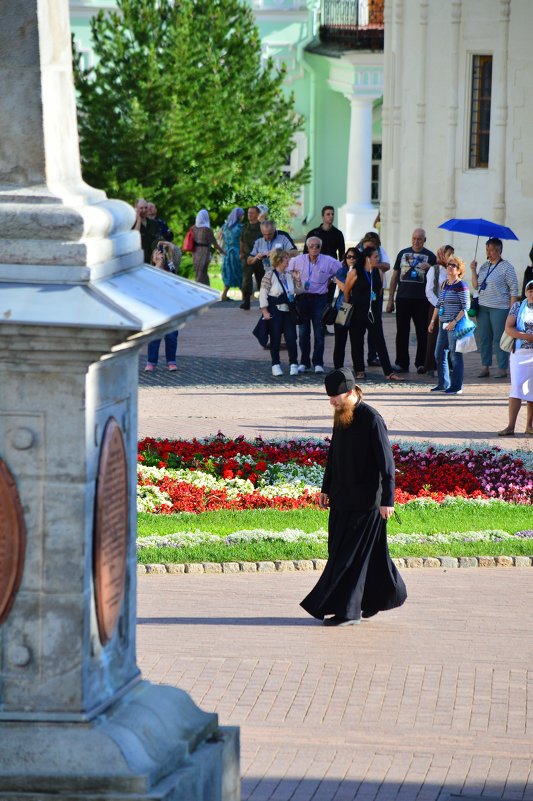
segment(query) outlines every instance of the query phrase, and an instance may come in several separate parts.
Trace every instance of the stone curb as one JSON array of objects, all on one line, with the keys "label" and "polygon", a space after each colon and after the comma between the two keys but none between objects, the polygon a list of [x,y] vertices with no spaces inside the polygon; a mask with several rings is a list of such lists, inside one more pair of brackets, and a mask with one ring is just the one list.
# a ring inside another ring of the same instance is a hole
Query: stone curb
[{"label": "stone curb", "polygon": [[[241,562],[226,562],[146,564],[137,564],[137,574],[179,574],[266,573],[322,570],[326,563],[326,559],[312,559],[308,560]],[[533,558],[528,556],[480,556],[476,557],[417,557],[395,558],[391,561],[399,568],[495,568],[531,567],[533,563]]]}]

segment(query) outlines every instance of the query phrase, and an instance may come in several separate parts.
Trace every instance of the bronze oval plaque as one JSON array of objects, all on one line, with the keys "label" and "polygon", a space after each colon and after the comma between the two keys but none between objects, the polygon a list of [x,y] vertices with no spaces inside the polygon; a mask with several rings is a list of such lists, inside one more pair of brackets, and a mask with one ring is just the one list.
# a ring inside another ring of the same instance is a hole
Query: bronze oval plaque
[{"label": "bronze oval plaque", "polygon": [[106,425],[101,448],[96,488],[93,560],[96,610],[100,641],[105,645],[113,636],[120,612],[124,595],[125,586],[128,525],[128,489],[126,452],[122,432],[115,418],[110,418]]},{"label": "bronze oval plaque", "polygon": [[13,605],[22,577],[25,554],[26,534],[22,509],[15,481],[4,462],[0,458],[0,625],[6,619]]}]

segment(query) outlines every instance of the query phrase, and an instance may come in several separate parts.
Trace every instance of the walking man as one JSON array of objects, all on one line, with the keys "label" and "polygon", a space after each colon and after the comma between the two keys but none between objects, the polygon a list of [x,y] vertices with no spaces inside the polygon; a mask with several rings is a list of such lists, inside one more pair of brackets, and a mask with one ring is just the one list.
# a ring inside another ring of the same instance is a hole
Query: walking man
[{"label": "walking man", "polygon": [[424,229],[414,229],[412,236],[412,246],[399,251],[394,265],[389,292],[389,299],[386,310],[390,312],[394,311],[396,290],[397,290],[396,307],[396,357],[395,372],[409,372],[409,339],[411,320],[415,328],[417,343],[415,362],[417,372],[422,374],[426,372],[425,364],[427,344],[429,303],[425,295],[426,274],[430,266],[436,264],[436,255],[424,247],[426,237]]},{"label": "walking man", "polygon": [[392,451],[384,421],[377,411],[363,402],[363,393],[348,368],[331,371],[325,378],[325,387],[334,411],[334,427],[320,497],[320,506],[330,508],[328,530],[328,561],[318,583],[300,604],[310,615],[323,620],[325,626],[351,626],[382,611],[401,606],[407,598],[405,585],[389,556],[386,535],[386,522],[394,512],[395,468]]}]

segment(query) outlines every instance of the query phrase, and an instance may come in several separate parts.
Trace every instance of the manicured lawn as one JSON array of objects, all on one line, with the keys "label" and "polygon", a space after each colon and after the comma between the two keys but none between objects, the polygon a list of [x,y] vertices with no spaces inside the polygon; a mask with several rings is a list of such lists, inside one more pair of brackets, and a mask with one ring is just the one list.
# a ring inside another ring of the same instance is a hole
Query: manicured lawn
[{"label": "manicured lawn", "polygon": [[[456,532],[502,530],[510,534],[530,528],[532,524],[531,507],[496,503],[482,505],[465,502],[447,506],[407,504],[399,509],[400,521],[393,517],[388,526],[390,552],[395,557],[419,556],[532,555],[533,541],[529,539],[473,542],[456,541],[444,542],[395,543],[394,536],[400,534],[420,534],[428,537]],[[308,533],[327,529],[327,512],[310,508],[283,512],[269,509],[242,511],[220,511],[197,514],[155,515],[139,513],[139,538],[156,535],[162,536],[185,531],[203,531],[223,537],[240,530],[261,530],[281,532],[287,529],[297,529]],[[150,547],[139,550],[138,557],[141,563],[181,562],[268,561],[318,558],[327,558],[327,543],[287,542],[276,540],[231,545],[212,543],[192,547]]]},{"label": "manicured lawn", "polygon": [[[155,515],[147,513],[138,513],[138,533],[139,537],[156,534],[161,535],[182,531],[206,531],[222,536],[240,530],[262,529],[272,531],[282,531],[286,529],[298,529],[309,532],[327,528],[327,512],[313,508],[283,511],[271,509],[205,512],[200,514],[184,513],[169,515]],[[400,521],[394,516],[388,523],[388,535],[400,533],[421,533],[430,534],[489,529],[500,529],[512,533],[533,527],[533,510],[531,506],[491,503],[484,506],[468,504],[435,508],[408,504],[396,508]]]}]

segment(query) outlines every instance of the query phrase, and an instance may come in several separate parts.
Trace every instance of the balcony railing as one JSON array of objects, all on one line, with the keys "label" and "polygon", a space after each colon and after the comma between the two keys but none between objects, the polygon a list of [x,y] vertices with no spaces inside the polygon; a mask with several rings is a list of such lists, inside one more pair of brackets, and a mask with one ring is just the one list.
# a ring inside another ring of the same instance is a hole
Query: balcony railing
[{"label": "balcony railing", "polygon": [[383,12],[384,0],[321,0],[321,10],[319,34],[321,42],[336,44],[351,49],[366,49],[383,51],[384,33]]}]

